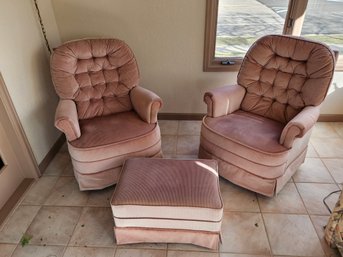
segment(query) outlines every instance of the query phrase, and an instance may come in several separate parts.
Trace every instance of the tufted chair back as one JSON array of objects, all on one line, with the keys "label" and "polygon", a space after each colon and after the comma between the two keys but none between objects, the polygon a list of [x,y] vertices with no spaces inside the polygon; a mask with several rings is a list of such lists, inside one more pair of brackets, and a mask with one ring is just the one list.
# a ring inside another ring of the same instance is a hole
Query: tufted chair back
[{"label": "tufted chair back", "polygon": [[86,119],[131,110],[132,107],[129,95],[130,90],[138,85],[139,77],[139,72],[135,58],[129,47],[122,41],[115,39],[86,39],[68,42],[57,48],[54,52],[51,58],[51,69],[52,79],[57,93],[61,99],[69,99],[75,101],[79,119]]},{"label": "tufted chair back", "polygon": [[238,76],[238,84],[246,88],[246,94],[241,105],[242,110],[254,113],[286,124],[306,106],[318,106],[324,99],[328,90],[334,70],[334,54],[326,45],[319,43],[288,36],[270,35],[261,38],[252,45],[243,60]]}]

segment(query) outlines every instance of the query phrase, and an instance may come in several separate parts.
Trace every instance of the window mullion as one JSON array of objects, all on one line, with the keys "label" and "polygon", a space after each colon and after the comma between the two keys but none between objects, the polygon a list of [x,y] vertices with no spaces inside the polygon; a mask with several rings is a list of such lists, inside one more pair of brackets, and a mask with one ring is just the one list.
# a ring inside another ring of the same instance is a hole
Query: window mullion
[{"label": "window mullion", "polygon": [[289,35],[300,36],[304,20],[308,0],[290,0],[289,3],[288,10],[285,21],[284,26],[283,34]]}]

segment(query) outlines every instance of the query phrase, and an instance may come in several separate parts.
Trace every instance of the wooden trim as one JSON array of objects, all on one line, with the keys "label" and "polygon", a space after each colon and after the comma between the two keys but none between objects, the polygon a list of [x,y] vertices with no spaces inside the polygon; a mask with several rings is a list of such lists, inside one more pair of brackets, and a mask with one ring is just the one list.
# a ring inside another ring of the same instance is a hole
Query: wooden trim
[{"label": "wooden trim", "polygon": [[284,25],[283,34],[288,35],[300,36],[307,6],[308,0],[300,0],[302,1],[296,0],[290,0],[288,5],[288,9],[285,20]]},{"label": "wooden trim", "polygon": [[321,114],[319,117],[318,121],[321,122],[343,122],[343,114]]},{"label": "wooden trim", "polygon": [[336,60],[335,72],[336,71],[343,71],[343,53],[340,54],[338,51],[339,50],[334,50],[337,62]]},{"label": "wooden trim", "polygon": [[220,0],[207,0],[206,3],[206,11],[205,22],[204,49],[203,70],[206,72],[212,61],[214,55],[215,47],[216,31],[215,31],[217,23],[216,17],[217,15],[218,5],[218,1]]},{"label": "wooden trim", "polygon": [[16,206],[24,194],[30,186],[34,181],[34,179],[30,178],[25,178],[20,184],[15,191],[11,196],[0,210],[0,227],[2,224],[6,219],[12,211]]},{"label": "wooden trim", "polygon": [[58,152],[66,140],[64,134],[61,134],[52,147],[43,159],[39,165],[38,164],[41,173],[44,173],[49,164]]},{"label": "wooden trim", "polygon": [[0,99],[1,109],[4,109],[6,114],[5,117],[8,121],[8,124],[3,124],[6,129],[9,133],[8,135],[13,147],[16,151],[16,154],[21,157],[18,163],[22,169],[21,169],[24,173],[25,177],[36,178],[40,177],[40,172],[37,163],[30,145],[23,128],[8,91],[4,80],[0,72]]},{"label": "wooden trim", "polygon": [[203,67],[203,71],[208,72],[213,72],[234,71],[238,71],[242,62],[242,58],[229,58],[236,63],[233,65],[221,65],[221,61],[228,58],[215,58],[216,31],[217,23],[218,8],[219,0],[206,0],[206,14],[204,44],[204,52]]},{"label": "wooden trim", "polygon": [[202,120],[203,118],[206,114],[196,113],[159,113],[158,115],[158,119],[161,120]]}]

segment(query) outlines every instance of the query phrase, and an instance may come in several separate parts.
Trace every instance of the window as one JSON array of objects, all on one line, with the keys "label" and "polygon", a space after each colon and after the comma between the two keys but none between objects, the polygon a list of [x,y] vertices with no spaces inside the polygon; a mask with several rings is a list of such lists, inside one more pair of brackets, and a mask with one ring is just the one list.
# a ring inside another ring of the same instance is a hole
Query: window
[{"label": "window", "polygon": [[336,67],[337,70],[343,70],[343,59],[342,61],[343,45],[343,0],[309,0],[307,5],[306,12],[301,32],[301,36],[326,43],[334,50],[338,50],[341,54],[338,60]]},{"label": "window", "polygon": [[[252,43],[261,36],[269,34],[280,34],[301,35],[308,38],[324,42],[331,46],[335,50],[343,51],[343,31],[340,27],[340,23],[343,19],[343,0],[307,0],[294,0],[243,0],[239,1],[235,0],[207,0],[207,4],[204,61],[204,71],[238,71],[243,57]],[[343,61],[339,61],[337,68],[343,68]]]}]

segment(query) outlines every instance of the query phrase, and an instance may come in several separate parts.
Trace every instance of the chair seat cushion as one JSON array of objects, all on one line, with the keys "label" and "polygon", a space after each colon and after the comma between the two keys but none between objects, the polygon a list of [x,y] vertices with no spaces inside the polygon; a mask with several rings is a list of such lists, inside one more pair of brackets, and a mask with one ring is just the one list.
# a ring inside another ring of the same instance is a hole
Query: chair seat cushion
[{"label": "chair seat cushion", "polygon": [[254,114],[242,111],[236,111],[234,113],[216,118],[206,117],[205,122],[208,126],[224,137],[239,143],[264,152],[275,153],[283,152],[288,149],[279,144],[279,139],[284,127],[282,123]]},{"label": "chair seat cushion", "polygon": [[287,160],[289,149],[279,144],[279,139],[284,126],[282,123],[254,114],[239,110],[229,115],[215,118],[207,117],[204,118],[201,134],[201,145],[206,151],[214,154],[223,160],[229,160],[233,164],[256,175],[267,178],[274,178],[282,176]]},{"label": "chair seat cushion", "polygon": [[[80,120],[81,137],[68,143],[69,151],[73,160],[81,162],[89,162],[109,159],[115,157],[142,151],[155,147],[157,149],[151,152],[151,156],[156,154],[159,150],[158,144],[160,144],[160,131],[157,124],[149,124],[140,119],[138,115],[133,111],[129,111],[105,116],[97,117],[90,119]],[[120,166],[123,160],[121,160]]]},{"label": "chair seat cushion", "polygon": [[146,134],[154,129],[155,124],[149,124],[140,119],[138,115],[133,110],[128,112],[122,112],[110,115],[105,116],[101,116],[90,119],[84,119],[79,121],[81,133],[81,137],[71,142],[74,147],[81,148],[89,148],[101,146],[116,143],[123,141],[132,139]]},{"label": "chair seat cushion", "polygon": [[158,159],[148,159],[137,158],[127,160],[123,167],[122,173],[111,202],[112,209],[116,226],[121,227],[145,227],[171,229],[186,229],[219,232],[220,228],[223,210],[223,206],[220,192],[218,175],[217,170],[217,162],[213,160],[180,160]]}]

